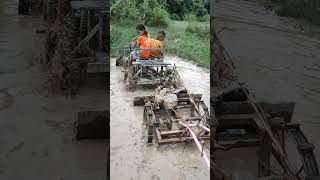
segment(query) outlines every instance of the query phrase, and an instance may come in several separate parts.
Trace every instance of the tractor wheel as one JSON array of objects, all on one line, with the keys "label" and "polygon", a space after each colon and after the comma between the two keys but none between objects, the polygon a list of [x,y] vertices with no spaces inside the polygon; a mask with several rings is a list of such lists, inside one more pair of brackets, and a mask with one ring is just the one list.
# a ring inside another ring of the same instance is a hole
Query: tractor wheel
[{"label": "tractor wheel", "polygon": [[[297,179],[308,179],[312,177],[316,177],[319,178],[319,173],[318,166],[313,150],[314,150],[314,146],[308,142],[308,141],[301,130],[298,125],[290,125],[280,128],[274,129],[274,133],[278,139],[291,166],[292,166],[292,170],[295,175]],[[285,170],[282,169],[280,164],[275,159],[271,154],[270,160],[266,159],[262,160],[262,164],[259,168],[259,172],[261,172],[263,176],[268,176],[269,173],[273,173],[280,176],[285,174]]]}]

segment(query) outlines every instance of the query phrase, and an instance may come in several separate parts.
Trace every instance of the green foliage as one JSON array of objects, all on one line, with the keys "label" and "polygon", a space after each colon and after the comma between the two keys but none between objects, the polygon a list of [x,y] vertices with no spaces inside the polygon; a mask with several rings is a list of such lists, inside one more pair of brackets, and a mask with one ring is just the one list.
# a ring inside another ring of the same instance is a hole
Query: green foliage
[{"label": "green foliage", "polygon": [[174,13],[172,14],[170,14],[170,18],[173,20],[175,20],[179,21],[183,20],[181,17]]},{"label": "green foliage", "polygon": [[164,9],[158,6],[157,6],[153,8],[152,12],[149,13],[151,14],[147,14],[145,18],[145,24],[149,26],[166,27],[168,27],[170,22],[170,16],[168,12]]},{"label": "green foliage", "polygon": [[191,33],[194,35],[196,35],[202,38],[210,38],[210,29],[209,25],[197,24],[193,22],[189,22],[188,25],[185,30],[186,32]]},{"label": "green foliage", "polygon": [[200,22],[209,22],[210,20],[210,15],[208,14],[205,15],[201,17],[199,17],[196,19]]},{"label": "green foliage", "polygon": [[198,17],[202,17],[206,15],[207,13],[208,15],[208,11],[205,7],[204,1],[202,0],[198,0],[194,2],[194,6],[193,11],[196,15]]},{"label": "green foliage", "polygon": [[152,17],[148,20],[149,16],[156,15],[156,17],[161,17],[156,13],[160,11],[159,6],[162,12],[167,12],[163,17],[164,22],[167,18],[166,14],[170,14],[167,16],[174,20],[183,20],[189,14],[195,14],[198,20],[202,21],[206,20],[209,13],[209,0],[132,0],[134,1],[126,0],[111,0],[112,4],[111,9],[112,18],[117,19],[126,19],[124,20],[130,19],[137,20],[147,19],[146,22],[150,23]]},{"label": "green foliage", "polygon": [[320,1],[318,0],[310,0],[306,1],[298,0],[287,0],[282,2],[280,7],[277,12],[279,15],[293,17],[298,18],[302,18],[307,19],[317,24],[320,24]]},{"label": "green foliage", "polygon": [[266,8],[271,9],[275,9],[277,14],[281,16],[284,16],[296,18],[301,18],[306,19],[316,24],[320,24],[320,1],[318,0],[281,0],[283,1],[277,0],[263,0],[263,3]]},{"label": "green foliage", "polygon": [[134,0],[118,0],[114,2],[111,7],[111,16],[113,20],[126,20],[139,20],[139,12],[136,6],[136,1]]}]

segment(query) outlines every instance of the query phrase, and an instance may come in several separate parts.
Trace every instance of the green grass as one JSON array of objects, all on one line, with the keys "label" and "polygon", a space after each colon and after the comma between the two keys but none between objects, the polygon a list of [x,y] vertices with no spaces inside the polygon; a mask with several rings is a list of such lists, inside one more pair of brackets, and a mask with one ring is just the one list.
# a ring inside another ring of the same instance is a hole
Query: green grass
[{"label": "green grass", "polygon": [[[147,27],[148,32],[154,37],[159,30],[164,30],[167,35],[165,42],[165,50],[167,54],[175,55],[192,61],[201,67],[210,68],[210,30],[208,22],[196,22],[176,21],[172,21],[168,28],[151,27]],[[116,56],[119,49],[125,47],[129,47],[130,42],[136,38],[135,24],[131,23],[120,23],[112,22],[111,39],[111,55]]]},{"label": "green grass", "polygon": [[320,25],[320,1],[318,0],[306,0],[308,1],[302,0],[262,0],[264,6],[270,9],[275,9],[276,13],[281,16],[291,17],[295,18],[299,18],[308,20],[313,23],[316,24]]}]

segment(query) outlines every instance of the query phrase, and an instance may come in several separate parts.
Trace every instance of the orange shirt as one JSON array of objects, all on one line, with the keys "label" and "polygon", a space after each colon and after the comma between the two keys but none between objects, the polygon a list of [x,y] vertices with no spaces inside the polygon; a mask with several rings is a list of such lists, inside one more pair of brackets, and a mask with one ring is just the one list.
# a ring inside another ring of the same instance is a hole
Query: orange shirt
[{"label": "orange shirt", "polygon": [[[163,42],[156,39],[151,39],[151,48],[158,48],[163,49]],[[152,50],[151,52],[151,56],[153,57],[160,58],[162,55],[160,50]]]},{"label": "orange shirt", "polygon": [[[141,35],[143,36],[138,36],[137,41],[137,45],[141,48],[148,48],[152,47],[150,45],[150,36],[148,35],[149,36],[145,35]],[[149,58],[151,53],[150,54],[150,50],[140,50],[140,57],[145,58]]]}]

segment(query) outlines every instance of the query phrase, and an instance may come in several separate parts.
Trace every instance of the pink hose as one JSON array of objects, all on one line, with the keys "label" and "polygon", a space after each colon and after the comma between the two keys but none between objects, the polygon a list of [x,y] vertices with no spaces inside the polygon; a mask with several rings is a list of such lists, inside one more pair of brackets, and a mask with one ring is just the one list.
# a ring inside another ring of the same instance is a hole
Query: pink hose
[{"label": "pink hose", "polygon": [[198,149],[202,155],[202,157],[205,161],[207,165],[209,168],[210,170],[210,162],[208,158],[205,153],[202,152],[203,149],[201,144],[197,138],[195,134],[190,127],[186,124],[180,121],[179,120],[179,124],[180,124],[188,129],[190,133],[193,138],[196,145]]}]

